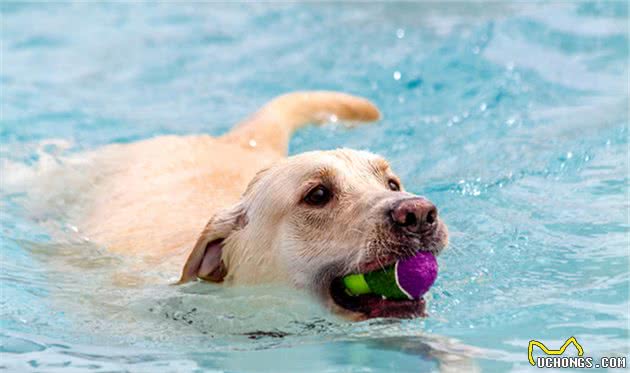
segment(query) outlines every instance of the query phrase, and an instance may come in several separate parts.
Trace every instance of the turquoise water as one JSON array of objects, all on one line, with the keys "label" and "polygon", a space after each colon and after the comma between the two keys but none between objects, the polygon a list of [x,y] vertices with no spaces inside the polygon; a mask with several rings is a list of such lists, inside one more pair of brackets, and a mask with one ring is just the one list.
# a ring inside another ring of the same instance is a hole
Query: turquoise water
[{"label": "turquoise water", "polygon": [[[588,356],[629,355],[629,343],[628,2],[571,2],[350,4],[188,5],[103,3],[90,5],[2,3],[0,160],[3,192],[0,196],[1,294],[0,366],[12,371],[158,371],[405,371],[425,371],[456,366],[459,371],[521,371],[531,369],[527,361],[527,341],[537,339],[554,349],[575,335]],[[158,283],[124,287],[104,280],[123,260],[84,240],[65,219],[74,194],[80,194],[80,174],[68,179],[31,177],[61,157],[107,144],[129,142],[162,134],[221,133],[278,93],[301,89],[335,89],[370,97],[385,115],[379,124],[351,131],[333,126],[304,129],[291,142],[290,153],[344,146],[374,151],[387,157],[410,190],[434,200],[451,232],[451,246],[440,258],[441,274],[429,297],[429,318],[423,320],[346,323],[330,316],[315,303],[284,288],[224,289],[202,284],[176,288],[167,286],[168,275]]]}]

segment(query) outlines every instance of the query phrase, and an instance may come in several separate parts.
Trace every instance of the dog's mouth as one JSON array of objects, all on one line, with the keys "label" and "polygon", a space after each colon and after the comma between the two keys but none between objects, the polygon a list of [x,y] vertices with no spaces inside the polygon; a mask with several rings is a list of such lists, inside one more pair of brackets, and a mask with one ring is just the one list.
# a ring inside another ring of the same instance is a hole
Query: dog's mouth
[{"label": "dog's mouth", "polygon": [[[344,276],[348,275],[343,266],[332,266],[325,270],[326,276],[320,278],[329,279],[323,282],[324,287],[319,290],[320,294],[324,293],[328,301],[333,303],[339,314],[346,314],[351,318],[358,319],[383,318],[408,318],[426,317],[426,303],[423,297],[412,299],[390,299],[374,293],[365,293],[358,295],[349,292],[344,282]],[[448,243],[448,232],[445,225],[439,222],[435,231],[409,239],[409,237],[398,238],[397,241],[409,241],[403,244],[397,244],[387,243],[387,248],[383,250],[381,256],[374,258],[370,261],[362,264],[351,273],[369,273],[380,269],[384,269],[399,260],[416,256],[418,250],[429,252],[437,257]]]},{"label": "dog's mouth", "polygon": [[426,316],[425,310],[426,306],[426,301],[422,298],[415,300],[390,300],[377,295],[370,294],[355,296],[347,294],[343,282],[341,278],[337,278],[332,281],[329,291],[331,297],[335,304],[347,311],[359,313],[366,318],[413,318]]},{"label": "dog's mouth", "polygon": [[[362,318],[401,318],[406,319],[420,317],[425,317],[426,302],[423,298],[411,300],[407,299],[401,300],[388,299],[382,296],[373,294],[353,295],[349,295],[341,277],[337,277],[332,280],[329,289],[329,296],[336,305],[347,311],[361,314]],[[369,272],[385,265],[393,264],[396,258],[389,258],[389,260],[367,263],[369,264],[362,266],[362,272]]]}]

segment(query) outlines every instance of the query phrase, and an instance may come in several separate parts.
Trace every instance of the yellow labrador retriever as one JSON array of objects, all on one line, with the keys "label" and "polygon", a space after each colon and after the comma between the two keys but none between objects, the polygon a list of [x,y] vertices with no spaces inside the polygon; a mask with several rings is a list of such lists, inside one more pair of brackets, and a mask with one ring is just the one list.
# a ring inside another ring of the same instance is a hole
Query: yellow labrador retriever
[{"label": "yellow labrador retriever", "polygon": [[288,142],[293,131],[308,123],[327,121],[363,122],[378,120],[378,109],[367,100],[337,92],[297,92],[278,97],[224,136],[164,136],[124,145],[110,145],[89,155],[105,176],[94,182],[94,192],[81,229],[91,239],[120,254],[142,257],[146,261],[168,259],[184,265],[179,284],[198,279],[229,284],[285,283],[313,293],[334,311],[353,319],[373,317],[410,317],[424,313],[424,301],[396,301],[367,296],[358,301],[347,302],[345,293],[335,285],[335,279],[352,272],[370,271],[423,249],[437,254],[446,246],[448,233],[434,206],[427,200],[405,192],[400,181],[383,158],[368,152],[345,149],[306,153],[286,158]]}]

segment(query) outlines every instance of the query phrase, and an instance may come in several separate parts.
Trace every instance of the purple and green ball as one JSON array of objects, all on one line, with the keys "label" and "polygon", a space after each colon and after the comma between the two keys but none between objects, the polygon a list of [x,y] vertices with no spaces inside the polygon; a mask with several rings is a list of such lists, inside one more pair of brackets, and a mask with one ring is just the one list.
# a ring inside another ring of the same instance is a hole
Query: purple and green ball
[{"label": "purple and green ball", "polygon": [[344,277],[343,280],[347,293],[354,296],[366,294],[373,294],[380,295],[393,300],[405,300],[409,299],[414,300],[419,299],[428,291],[435,281],[438,271],[438,265],[433,253],[421,251],[411,258],[400,260],[393,264],[382,269],[363,274],[352,274]]}]

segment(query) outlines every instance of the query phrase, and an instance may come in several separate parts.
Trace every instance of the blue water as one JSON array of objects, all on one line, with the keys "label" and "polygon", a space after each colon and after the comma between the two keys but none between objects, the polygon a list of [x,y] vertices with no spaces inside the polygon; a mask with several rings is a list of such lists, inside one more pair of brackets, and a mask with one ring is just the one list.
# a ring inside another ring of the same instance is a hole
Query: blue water
[{"label": "blue water", "polygon": [[[0,366],[12,371],[123,371],[324,371],[373,372],[439,370],[448,359],[464,364],[458,371],[528,371],[527,342],[536,338],[554,349],[572,335],[580,341],[587,356],[629,355],[629,302],[628,2],[578,2],[346,4],[208,4],[180,5],[133,3],[70,4],[1,2],[0,158],[3,190],[0,196],[1,292]],[[436,203],[451,232],[451,246],[440,258],[441,274],[429,297],[429,318],[419,321],[375,321],[353,324],[334,319],[310,300],[274,287],[224,290],[201,284],[178,288],[155,284],[123,286],[103,280],[125,260],[79,238],[63,218],[70,201],[53,190],[59,185],[77,195],[79,178],[20,178],[67,154],[73,155],[111,143],[124,143],[163,134],[221,133],[278,93],[305,89],[341,90],[368,97],[380,106],[385,118],[376,125],[350,131],[336,126],[302,129],[291,142],[290,153],[344,146],[369,150],[387,156],[409,190],[427,196]]]}]

